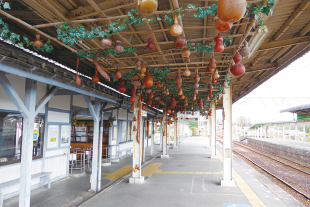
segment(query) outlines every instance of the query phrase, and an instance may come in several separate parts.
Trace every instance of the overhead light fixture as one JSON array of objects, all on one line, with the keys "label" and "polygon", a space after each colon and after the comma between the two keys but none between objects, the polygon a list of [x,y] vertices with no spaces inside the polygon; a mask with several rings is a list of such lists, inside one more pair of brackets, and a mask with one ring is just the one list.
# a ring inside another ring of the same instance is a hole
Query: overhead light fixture
[{"label": "overhead light fixture", "polygon": [[255,31],[252,37],[249,42],[250,54],[248,57],[249,58],[257,51],[263,42],[266,38],[269,31],[266,25],[262,25],[264,26],[259,26]]}]

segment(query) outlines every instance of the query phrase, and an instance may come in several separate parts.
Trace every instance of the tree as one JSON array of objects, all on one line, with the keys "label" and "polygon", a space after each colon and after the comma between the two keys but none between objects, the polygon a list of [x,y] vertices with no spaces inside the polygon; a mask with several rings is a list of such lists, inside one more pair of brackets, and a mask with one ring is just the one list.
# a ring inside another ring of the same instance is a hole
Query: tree
[{"label": "tree", "polygon": [[237,119],[237,124],[239,127],[243,127],[247,125],[248,121],[246,117],[242,116],[239,116]]}]

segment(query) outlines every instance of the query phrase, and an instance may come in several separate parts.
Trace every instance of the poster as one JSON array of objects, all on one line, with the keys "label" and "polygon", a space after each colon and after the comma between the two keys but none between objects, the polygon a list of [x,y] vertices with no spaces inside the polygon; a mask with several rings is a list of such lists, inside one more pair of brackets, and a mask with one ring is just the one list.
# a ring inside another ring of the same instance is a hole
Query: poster
[{"label": "poster", "polygon": [[54,148],[58,147],[59,133],[59,125],[48,125],[47,142],[47,148]]},{"label": "poster", "polygon": [[71,125],[62,125],[61,128],[61,146],[69,146],[69,141],[71,133],[70,126]]}]

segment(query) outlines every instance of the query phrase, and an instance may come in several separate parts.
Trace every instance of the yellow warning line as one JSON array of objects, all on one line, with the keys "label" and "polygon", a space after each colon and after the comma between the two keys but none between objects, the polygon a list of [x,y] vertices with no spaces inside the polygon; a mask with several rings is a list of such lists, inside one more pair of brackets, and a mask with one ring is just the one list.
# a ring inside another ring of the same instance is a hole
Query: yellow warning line
[{"label": "yellow warning line", "polygon": [[111,173],[100,173],[103,175],[109,175]]},{"label": "yellow warning line", "polygon": [[148,176],[148,177],[152,175],[163,163],[151,163],[142,170],[142,176]]},{"label": "yellow warning line", "polygon": [[[265,205],[260,199],[247,184],[239,174],[233,169],[232,175],[234,179],[238,186],[249,201],[252,207],[266,207]],[[223,161],[223,157],[221,153],[217,150],[216,149],[218,157],[221,161],[222,163]]]},{"label": "yellow warning line", "polygon": [[170,174],[223,174],[220,172],[184,172],[168,171],[158,170],[154,173]]},{"label": "yellow warning line", "polygon": [[118,179],[122,177],[132,171],[132,165],[128,165],[110,174],[103,178],[106,179]]}]

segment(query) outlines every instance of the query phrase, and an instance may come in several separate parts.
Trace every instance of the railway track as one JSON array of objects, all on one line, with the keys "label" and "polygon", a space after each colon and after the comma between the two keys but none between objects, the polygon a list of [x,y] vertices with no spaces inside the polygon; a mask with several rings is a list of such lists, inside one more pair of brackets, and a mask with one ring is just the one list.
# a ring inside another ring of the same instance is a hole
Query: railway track
[{"label": "railway track", "polygon": [[[273,154],[265,152],[238,142],[234,141],[233,144],[233,152],[239,155],[244,158],[257,167],[286,186],[285,190],[290,193],[296,198],[308,206],[309,206],[310,196],[310,168],[291,161]],[[216,140],[221,143],[221,140]],[[299,198],[303,196],[303,199]]]}]

